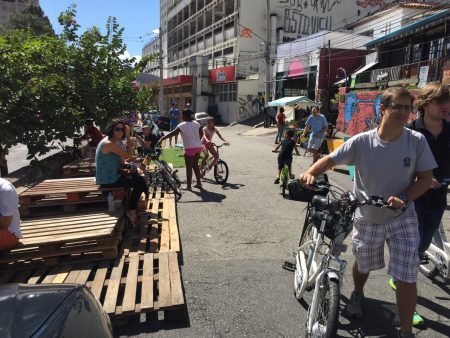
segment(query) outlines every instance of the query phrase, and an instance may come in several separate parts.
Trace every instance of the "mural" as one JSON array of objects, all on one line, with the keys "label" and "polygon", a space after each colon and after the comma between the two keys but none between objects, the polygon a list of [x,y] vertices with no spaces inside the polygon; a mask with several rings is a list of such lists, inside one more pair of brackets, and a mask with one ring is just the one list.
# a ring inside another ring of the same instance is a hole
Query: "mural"
[{"label": "mural", "polygon": [[[277,0],[278,16],[279,14],[284,25],[284,34],[292,38],[297,38],[316,33],[322,30],[333,30],[341,27],[345,24],[355,21],[360,18],[360,15],[367,15],[369,10],[376,10],[395,0],[366,0],[362,1],[356,0]],[[362,8],[365,13],[359,13]]]},{"label": "mural", "polygon": [[[348,135],[353,136],[359,133],[370,130],[378,125],[380,114],[380,106],[382,91],[365,91],[363,92],[350,92],[346,94],[345,102],[340,102],[339,107],[339,114],[336,122],[337,130],[338,130]],[[415,97],[417,97],[418,90],[411,90],[411,94]],[[410,118],[411,121],[415,118],[416,113],[412,111]]]},{"label": "mural", "polygon": [[240,119],[250,118],[251,117],[261,113],[261,107],[262,107],[260,99],[262,93],[258,93],[258,96],[254,97],[253,95],[240,96],[238,97],[239,115]]}]

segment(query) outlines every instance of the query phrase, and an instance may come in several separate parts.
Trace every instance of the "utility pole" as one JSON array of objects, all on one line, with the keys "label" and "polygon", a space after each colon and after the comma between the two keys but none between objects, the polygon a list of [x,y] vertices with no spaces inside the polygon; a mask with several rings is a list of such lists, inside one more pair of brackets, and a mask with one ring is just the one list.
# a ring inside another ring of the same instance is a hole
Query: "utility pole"
[{"label": "utility pole", "polygon": [[270,72],[271,66],[270,54],[271,48],[272,47],[270,41],[271,28],[270,15],[270,0],[267,0],[266,25],[266,30],[265,53],[266,70],[265,93],[265,104],[266,106],[269,100],[269,94],[271,86],[271,76]]},{"label": "utility pole", "polygon": [[160,26],[159,31],[159,58],[160,78],[159,101],[159,113],[163,115],[164,103],[164,96],[163,75],[163,54],[162,35],[162,31]]}]

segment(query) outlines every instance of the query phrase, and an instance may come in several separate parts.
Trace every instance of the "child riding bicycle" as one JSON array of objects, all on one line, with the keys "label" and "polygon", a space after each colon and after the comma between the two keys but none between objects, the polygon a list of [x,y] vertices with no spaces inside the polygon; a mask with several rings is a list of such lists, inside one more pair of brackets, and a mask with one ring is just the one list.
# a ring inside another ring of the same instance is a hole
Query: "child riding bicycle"
[{"label": "child riding bicycle", "polygon": [[293,179],[294,177],[291,172],[292,163],[293,159],[292,154],[294,150],[299,157],[300,154],[297,145],[294,140],[294,129],[290,129],[285,132],[285,137],[275,148],[272,152],[276,152],[281,148],[280,152],[278,156],[278,175],[273,184],[279,184],[280,180],[280,176],[281,172],[285,165],[287,165],[289,173],[289,178]]},{"label": "child riding bicycle", "polygon": [[223,141],[225,145],[229,145],[229,142],[224,139],[217,128],[214,125],[214,119],[210,118],[207,122],[207,126],[203,127],[203,136],[201,141],[204,146],[203,152],[204,156],[201,165],[202,169],[205,166],[210,155],[209,154],[213,155],[213,160],[210,164],[207,170],[211,170],[212,167],[217,163],[219,156],[217,152],[212,143],[213,136],[217,133],[218,137]]}]

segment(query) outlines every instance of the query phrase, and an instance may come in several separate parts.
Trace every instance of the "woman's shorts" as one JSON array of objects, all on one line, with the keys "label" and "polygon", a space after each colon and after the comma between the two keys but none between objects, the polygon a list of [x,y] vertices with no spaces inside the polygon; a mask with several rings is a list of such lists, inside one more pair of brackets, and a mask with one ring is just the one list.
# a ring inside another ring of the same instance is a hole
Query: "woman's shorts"
[{"label": "woman's shorts", "polygon": [[198,147],[194,148],[188,148],[184,150],[184,154],[187,156],[191,157],[195,156],[200,153],[203,149],[203,147]]}]

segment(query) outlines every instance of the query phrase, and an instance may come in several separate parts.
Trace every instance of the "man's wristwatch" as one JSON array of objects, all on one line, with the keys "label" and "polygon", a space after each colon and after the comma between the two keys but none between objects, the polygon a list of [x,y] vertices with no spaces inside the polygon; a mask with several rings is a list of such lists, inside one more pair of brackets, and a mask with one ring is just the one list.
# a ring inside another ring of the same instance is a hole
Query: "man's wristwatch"
[{"label": "man's wristwatch", "polygon": [[406,207],[409,203],[409,200],[407,195],[403,193],[404,194],[398,194],[397,197],[403,201]]}]

